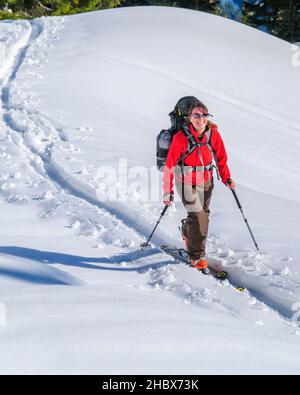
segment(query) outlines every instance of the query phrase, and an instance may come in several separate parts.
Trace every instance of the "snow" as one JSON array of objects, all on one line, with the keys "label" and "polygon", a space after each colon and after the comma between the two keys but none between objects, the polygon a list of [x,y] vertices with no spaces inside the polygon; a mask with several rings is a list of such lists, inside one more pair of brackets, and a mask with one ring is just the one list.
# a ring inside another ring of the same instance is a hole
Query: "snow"
[{"label": "snow", "polygon": [[[299,67],[293,65],[290,45],[281,40],[228,19],[189,10],[160,7],[130,7],[65,17],[43,18],[31,21],[4,21],[0,23],[0,78],[1,82],[0,175],[1,242],[0,249],[0,373],[187,374],[299,374],[300,251],[299,246],[299,176],[300,115],[298,109],[300,85]],[[177,227],[184,216],[184,210],[178,197],[159,225],[150,250],[141,251],[139,245],[147,239],[161,212],[161,175],[155,170],[155,138],[159,130],[169,125],[168,114],[179,97],[192,94],[205,102],[219,127],[227,148],[232,176],[238,182],[237,193],[260,248],[257,252],[230,191],[216,181],[212,204],[208,250],[210,265],[227,270],[231,278],[223,283],[204,276],[160,251],[159,244],[168,243],[183,246]],[[245,292],[237,292],[235,286],[245,286]]]}]

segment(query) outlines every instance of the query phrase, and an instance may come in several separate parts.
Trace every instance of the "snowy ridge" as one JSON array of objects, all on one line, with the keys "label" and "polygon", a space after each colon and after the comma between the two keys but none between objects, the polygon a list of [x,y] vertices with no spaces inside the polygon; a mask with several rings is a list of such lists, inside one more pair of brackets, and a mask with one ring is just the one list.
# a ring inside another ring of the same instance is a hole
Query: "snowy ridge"
[{"label": "snowy ridge", "polygon": [[[299,333],[300,276],[292,253],[288,255],[263,250],[259,253],[249,248],[250,238],[241,236],[241,247],[232,247],[230,239],[217,228],[212,230],[208,240],[209,263],[213,267],[226,270],[231,280],[221,283],[210,277],[206,277],[162,252],[159,248],[160,244],[183,246],[176,228],[183,211],[178,202],[169,210],[152,240],[152,249],[142,252],[138,246],[148,237],[162,209],[161,202],[144,202],[137,192],[125,202],[99,201],[96,173],[97,161],[101,163],[124,152],[131,162],[135,135],[138,131],[143,137],[135,142],[141,151],[137,164],[144,155],[146,164],[152,157],[146,155],[147,145],[154,140],[147,130],[150,118],[137,105],[129,122],[126,117],[131,96],[122,108],[118,98],[108,98],[115,106],[111,112],[106,113],[108,106],[104,99],[99,106],[100,129],[93,126],[83,126],[76,118],[68,124],[68,114],[62,117],[46,109],[43,101],[35,91],[34,85],[44,80],[52,96],[47,71],[48,64],[58,57],[58,64],[64,71],[60,50],[75,32],[79,35],[65,51],[70,74],[77,78],[74,63],[67,57],[77,53],[78,60],[88,58],[95,52],[92,41],[90,52],[81,54],[81,28],[85,41],[99,25],[100,38],[110,29],[110,17],[130,25],[122,15],[137,14],[143,19],[143,10],[140,8],[65,18],[43,18],[30,22],[13,22],[1,27],[7,55],[1,58],[0,69],[1,76],[0,165],[0,193],[11,208],[36,210],[44,224],[51,224],[58,234],[53,249],[60,250],[59,238],[67,229],[75,240],[74,253],[57,253],[46,246],[31,248],[10,240],[0,247],[0,273],[5,279],[13,278],[25,284],[51,285],[50,296],[57,291],[64,298],[63,286],[72,285],[74,289],[65,300],[80,295],[77,300],[86,322],[93,322],[92,339],[106,327],[111,331],[111,314],[118,311],[113,320],[116,328],[122,327],[122,317],[135,316],[137,311],[146,313],[153,303],[160,307],[154,314],[166,314],[166,322],[160,317],[145,324],[144,332],[162,322],[171,330],[173,321],[167,322],[169,315],[176,321],[176,328],[185,328],[179,317],[189,322],[192,312],[197,321],[191,332],[206,325],[209,320],[232,330],[240,325],[241,331],[236,331],[237,336],[254,328],[258,339],[265,339],[271,332],[276,333],[283,350],[294,349]],[[156,84],[181,96],[195,85],[194,77],[181,73],[180,66],[168,69],[168,64],[151,62],[145,58],[122,53],[121,47],[112,54],[105,47],[94,56],[103,65],[114,63],[114,71],[130,79],[131,73],[148,81],[149,97],[154,96]],[[236,95],[217,89],[207,78],[196,91],[217,106],[222,104],[226,110],[232,107],[233,114],[262,119],[267,126],[267,137],[275,124],[290,130],[289,136],[297,133],[300,129],[297,119],[290,116],[287,121],[282,113],[247,98],[238,100]],[[234,235],[239,232],[240,220],[234,217],[231,202],[224,194],[224,206],[215,210],[212,223],[232,223]],[[251,185],[248,191],[254,208],[256,198],[262,204],[263,199]],[[271,168],[282,153],[275,144],[270,164],[263,165]],[[116,133],[119,138],[116,144],[109,146],[109,139],[105,139],[107,132]],[[100,98],[105,97],[105,72],[99,84]],[[115,111],[122,124],[111,127],[110,119]],[[176,10],[168,23],[173,26],[172,18],[179,14],[187,18],[194,14]],[[100,158],[89,154],[89,144],[98,147]],[[164,343],[160,326],[156,338],[158,350]],[[186,344],[181,355],[190,357],[193,353]],[[284,174],[291,165],[287,159],[280,171]],[[155,104],[146,101],[150,113],[161,103]],[[165,17],[166,9],[153,8],[151,12],[161,12],[161,17]],[[292,335],[289,346],[285,349],[283,345],[287,335]],[[251,141],[251,132],[245,129],[245,142]],[[258,150],[257,157],[266,153],[262,144]],[[244,294],[237,292],[235,286],[246,287]],[[106,312],[98,321],[97,314],[104,307]],[[91,309],[84,313],[86,299]],[[124,341],[116,350],[118,356],[124,345]],[[289,152],[296,152],[298,140]],[[164,310],[164,303],[170,303],[171,308]],[[86,243],[90,243],[90,248],[82,252]],[[253,217],[256,212],[250,206],[249,211]],[[180,336],[174,338],[175,350]],[[130,350],[135,341],[129,340],[128,345]],[[169,371],[177,372],[179,363]],[[292,175],[288,180],[297,180],[297,175]],[[95,347],[91,339],[90,354]],[[68,314],[69,322],[73,322],[74,317]],[[202,342],[192,341],[198,348]],[[123,365],[116,370],[124,373]],[[108,345],[116,340],[109,337]],[[249,163],[256,161],[249,155]],[[208,343],[214,343],[212,334]],[[91,91],[90,101],[96,93]],[[236,339],[232,336],[231,343],[235,344]],[[103,23],[98,24],[97,14]],[[87,33],[84,29],[86,23],[89,28]],[[241,367],[237,361],[236,372]],[[75,365],[82,371],[82,364]],[[65,314],[58,313],[59,320]],[[81,323],[80,313],[76,319]],[[291,359],[290,366],[296,366]],[[264,134],[257,138],[263,140]],[[210,368],[214,371],[214,362]],[[247,364],[242,368],[247,371]]]}]

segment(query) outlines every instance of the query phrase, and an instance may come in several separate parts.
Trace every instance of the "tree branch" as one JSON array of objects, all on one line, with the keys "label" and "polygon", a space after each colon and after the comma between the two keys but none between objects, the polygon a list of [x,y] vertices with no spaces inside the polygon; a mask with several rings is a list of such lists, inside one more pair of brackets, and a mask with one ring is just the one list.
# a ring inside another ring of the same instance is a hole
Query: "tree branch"
[{"label": "tree branch", "polygon": [[52,9],[47,7],[44,5],[39,1],[36,3],[42,8],[48,11],[54,11]]}]

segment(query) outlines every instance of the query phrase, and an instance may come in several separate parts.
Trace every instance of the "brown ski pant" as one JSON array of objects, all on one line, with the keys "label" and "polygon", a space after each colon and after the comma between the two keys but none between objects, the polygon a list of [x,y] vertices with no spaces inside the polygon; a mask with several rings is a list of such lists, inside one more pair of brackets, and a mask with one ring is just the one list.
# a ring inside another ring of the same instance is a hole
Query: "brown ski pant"
[{"label": "brown ski pant", "polygon": [[200,186],[193,186],[176,181],[175,185],[178,193],[187,211],[187,219],[184,224],[183,231],[184,236],[187,240],[187,247],[190,258],[194,260],[205,257],[205,247],[209,223],[209,212],[210,214],[209,206],[214,185],[213,179]]}]

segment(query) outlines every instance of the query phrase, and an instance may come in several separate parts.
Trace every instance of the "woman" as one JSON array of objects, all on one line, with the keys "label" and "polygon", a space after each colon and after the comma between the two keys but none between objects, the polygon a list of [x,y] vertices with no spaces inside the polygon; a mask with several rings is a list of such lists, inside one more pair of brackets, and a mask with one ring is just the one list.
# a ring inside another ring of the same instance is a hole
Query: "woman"
[{"label": "woman", "polygon": [[173,181],[175,172],[175,185],[178,192],[187,211],[187,219],[184,223],[183,228],[183,233],[192,266],[200,270],[204,270],[208,268],[208,263],[205,257],[205,245],[208,232],[209,216],[209,206],[214,185],[213,178],[213,159],[215,159],[218,171],[223,183],[231,189],[235,189],[235,184],[231,177],[229,169],[227,165],[227,156],[224,144],[216,125],[209,121],[209,113],[207,107],[199,101],[194,103],[188,112],[189,131],[199,145],[179,164],[180,159],[188,150],[188,139],[186,135],[182,130],[175,134],[169,150],[164,170],[163,181],[164,203],[169,206],[173,200]]}]

